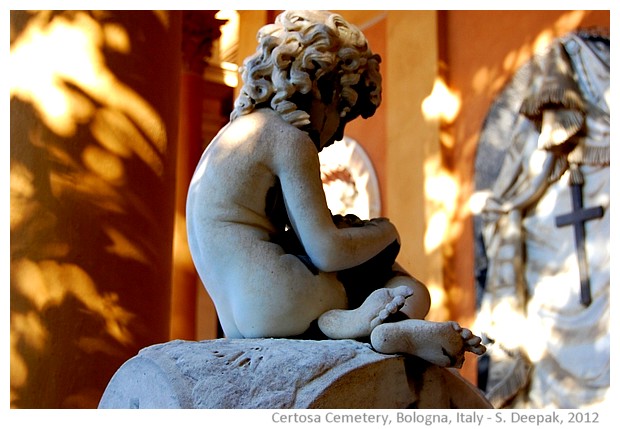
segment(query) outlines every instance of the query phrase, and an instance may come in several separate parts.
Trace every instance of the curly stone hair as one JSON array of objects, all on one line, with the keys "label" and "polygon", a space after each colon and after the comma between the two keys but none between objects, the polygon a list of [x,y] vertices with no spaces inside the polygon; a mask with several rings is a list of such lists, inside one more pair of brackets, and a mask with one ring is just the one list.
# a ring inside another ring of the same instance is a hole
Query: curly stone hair
[{"label": "curly stone hair", "polygon": [[256,53],[245,59],[241,72],[243,84],[231,115],[231,120],[251,112],[257,107],[270,106],[292,125],[301,128],[310,123],[306,110],[312,97],[327,103],[331,102],[334,95],[339,97],[338,109],[342,118],[349,121],[360,115],[365,118],[372,116],[381,102],[381,76],[379,72],[380,57],[369,49],[367,40],[360,30],[345,21],[340,15],[324,11],[286,11],[277,16],[274,24],[267,25],[260,29],[257,36],[259,44]]}]

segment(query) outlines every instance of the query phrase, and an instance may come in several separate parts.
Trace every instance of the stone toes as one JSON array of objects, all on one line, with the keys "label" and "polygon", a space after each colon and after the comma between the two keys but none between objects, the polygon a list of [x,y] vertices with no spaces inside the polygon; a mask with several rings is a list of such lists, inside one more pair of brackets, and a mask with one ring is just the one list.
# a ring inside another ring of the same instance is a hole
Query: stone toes
[{"label": "stone toes", "polygon": [[473,336],[465,341],[470,346],[475,347],[473,346],[478,346],[481,342],[481,338],[477,336]]},{"label": "stone toes", "polygon": [[385,310],[389,312],[390,314],[394,313],[399,310],[399,306],[396,302],[392,302],[388,304],[387,303]]},{"label": "stone toes", "polygon": [[453,321],[448,322],[451,324],[453,329],[457,332],[461,332],[462,330],[462,328],[457,322]]},{"label": "stone toes", "polygon": [[467,349],[471,352],[477,355],[481,355],[485,353],[486,352],[486,348],[484,345],[480,344],[479,345],[470,347]]},{"label": "stone toes", "polygon": [[405,297],[400,296],[396,298],[389,304],[388,303],[388,308],[393,312],[397,311],[404,306],[405,302]]},{"label": "stone toes", "polygon": [[399,297],[406,298],[412,295],[413,295],[413,291],[410,287],[403,285],[404,286],[399,286],[395,288],[391,289],[393,295]]},{"label": "stone toes", "polygon": [[461,332],[461,335],[464,340],[469,340],[473,335],[473,334],[470,329],[464,328],[463,328]]}]

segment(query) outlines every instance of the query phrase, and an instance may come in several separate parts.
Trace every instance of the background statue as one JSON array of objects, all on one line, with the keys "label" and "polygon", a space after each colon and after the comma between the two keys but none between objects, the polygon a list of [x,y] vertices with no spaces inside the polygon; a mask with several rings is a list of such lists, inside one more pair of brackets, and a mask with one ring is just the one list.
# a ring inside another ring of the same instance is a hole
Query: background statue
[{"label": "background statue", "polygon": [[380,57],[372,53],[363,34],[337,14],[314,11],[287,11],[278,16],[274,24],[265,26],[258,32],[258,51],[244,62],[242,76],[244,83],[229,122],[210,143],[202,156],[190,186],[187,203],[187,218],[190,249],[197,269],[216,307],[225,335],[230,338],[285,337],[351,339],[370,337],[371,344],[379,352],[412,354],[442,366],[462,366],[465,350],[478,354],[484,351],[479,338],[454,322],[432,322],[423,320],[430,306],[430,296],[425,286],[404,271],[395,262],[400,246],[396,227],[385,218],[361,220],[353,216],[332,216],[327,206],[321,180],[318,151],[343,137],[345,124],[359,116],[366,118],[374,114],[381,101]]},{"label": "background statue", "polygon": [[490,111],[481,138],[477,163],[478,188],[491,190],[478,227],[484,243],[484,254],[479,261],[484,291],[476,327],[493,341],[489,349],[490,364],[486,391],[493,406],[577,408],[598,404],[606,398],[610,382],[610,347],[609,324],[610,263],[609,88],[609,37],[585,30],[555,40],[547,51],[536,56],[518,71]]}]

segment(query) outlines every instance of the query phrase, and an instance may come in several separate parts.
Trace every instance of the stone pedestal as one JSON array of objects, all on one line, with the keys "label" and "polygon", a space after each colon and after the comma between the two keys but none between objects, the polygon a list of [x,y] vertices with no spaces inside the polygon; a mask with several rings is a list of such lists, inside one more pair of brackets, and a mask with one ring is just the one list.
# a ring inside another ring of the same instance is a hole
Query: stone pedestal
[{"label": "stone pedestal", "polygon": [[418,359],[376,353],[366,344],[351,340],[329,340],[321,341],[278,339],[221,339],[198,342],[178,340],[145,348],[121,366],[111,380],[99,404],[99,408],[267,408],[271,409],[294,408],[489,408],[489,404],[478,390],[452,370],[437,367]]}]

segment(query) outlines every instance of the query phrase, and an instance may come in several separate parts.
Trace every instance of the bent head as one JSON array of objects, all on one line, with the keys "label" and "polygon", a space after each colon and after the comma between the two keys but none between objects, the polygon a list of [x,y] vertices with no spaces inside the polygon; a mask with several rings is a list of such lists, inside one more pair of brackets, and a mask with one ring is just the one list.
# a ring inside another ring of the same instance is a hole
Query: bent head
[{"label": "bent head", "polygon": [[301,129],[311,124],[310,113],[313,101],[319,101],[327,106],[333,106],[343,124],[359,116],[366,118],[372,116],[381,101],[381,77],[379,71],[380,56],[372,53],[365,37],[359,29],[345,21],[340,15],[324,11],[285,11],[277,17],[274,24],[267,25],[260,29],[257,36],[259,44],[256,53],[245,60],[242,69],[243,84],[230,119],[249,113],[258,107],[270,107],[276,111],[289,123]]}]

